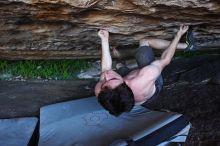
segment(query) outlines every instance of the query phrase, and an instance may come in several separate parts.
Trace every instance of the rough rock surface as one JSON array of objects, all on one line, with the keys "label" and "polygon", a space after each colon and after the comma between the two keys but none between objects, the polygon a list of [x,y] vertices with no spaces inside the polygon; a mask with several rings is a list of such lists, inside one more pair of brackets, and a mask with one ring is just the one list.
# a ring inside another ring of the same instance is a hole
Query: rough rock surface
[{"label": "rough rock surface", "polygon": [[165,86],[163,91],[160,95],[160,97],[157,103],[151,105],[152,108],[159,109],[167,110],[176,112],[181,113],[190,117],[190,121],[192,125],[189,135],[187,138],[186,146],[205,146],[209,145],[216,146],[220,143],[220,130],[219,132],[220,126],[219,124],[220,120],[220,116],[219,112],[220,108],[220,95],[219,88],[220,90],[220,85],[211,84],[203,83],[194,84],[190,83],[180,83],[175,85]]},{"label": "rough rock surface", "polygon": [[178,59],[174,61],[167,67],[163,73],[165,84],[164,88],[161,93],[157,101],[153,102],[149,107],[149,108],[157,110],[167,111],[171,111],[181,113],[189,117],[192,124],[189,135],[185,144],[187,146],[216,146],[220,144],[220,115],[219,110],[220,112],[220,77],[220,56],[218,55],[210,56],[198,56],[191,59]]},{"label": "rough rock surface", "polygon": [[138,40],[144,37],[156,37],[164,39],[171,39],[180,24],[188,24],[193,26],[199,49],[206,48],[204,49],[219,48],[220,44],[220,4],[219,0],[130,0],[0,0],[0,52],[1,50],[0,58],[15,59],[31,59],[84,58],[94,58],[100,56],[100,41],[97,35],[98,28],[105,28],[112,33],[110,42],[112,47],[121,47],[127,49],[132,48],[138,44]]},{"label": "rough rock surface", "polygon": [[95,80],[86,80],[64,81],[44,81],[38,80],[40,81],[34,80],[36,81],[0,81],[0,119],[10,118],[23,117],[39,116],[39,112],[40,107],[47,105],[76,99],[88,97],[94,94],[93,88],[95,84]]}]

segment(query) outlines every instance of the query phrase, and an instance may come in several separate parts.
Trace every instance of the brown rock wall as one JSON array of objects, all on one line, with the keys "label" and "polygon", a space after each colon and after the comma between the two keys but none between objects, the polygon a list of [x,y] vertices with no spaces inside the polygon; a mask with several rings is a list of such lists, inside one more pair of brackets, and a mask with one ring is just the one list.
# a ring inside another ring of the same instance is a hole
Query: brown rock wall
[{"label": "brown rock wall", "polygon": [[[17,52],[22,51],[26,52],[31,51],[58,51],[61,55],[66,51],[76,51],[80,50],[98,52],[100,49],[100,41],[97,35],[98,28],[106,28],[111,32],[110,39],[110,43],[112,47],[125,46],[129,49],[138,44],[138,40],[144,37],[156,37],[164,39],[171,39],[180,24],[186,24],[193,25],[199,48],[204,49],[220,48],[220,2],[217,0],[188,0],[184,1],[180,0],[82,0],[9,0],[0,0],[0,50],[2,51],[1,58],[14,59],[22,58],[31,59],[20,54],[10,56],[10,52],[15,51]],[[51,59],[56,58],[51,55],[46,55],[39,58]],[[84,54],[77,55],[71,58],[85,58]],[[89,58],[95,58],[99,55],[95,54]],[[64,56],[60,55],[60,59]]]}]

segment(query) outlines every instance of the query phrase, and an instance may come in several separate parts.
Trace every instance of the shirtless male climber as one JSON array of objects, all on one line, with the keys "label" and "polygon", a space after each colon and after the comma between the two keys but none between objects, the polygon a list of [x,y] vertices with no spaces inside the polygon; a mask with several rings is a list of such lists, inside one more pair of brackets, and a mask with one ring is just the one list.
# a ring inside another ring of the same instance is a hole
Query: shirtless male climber
[{"label": "shirtless male climber", "polygon": [[[163,80],[161,74],[162,70],[170,63],[176,49],[189,50],[187,51],[194,50],[195,46],[193,38],[191,31],[186,31],[190,28],[187,26],[180,26],[180,27],[174,38],[171,42],[166,40],[148,38],[150,39],[142,39],[139,43],[140,47],[136,51],[135,58],[138,65],[138,69],[131,71],[124,65],[116,65],[116,71],[112,71],[112,59],[110,54],[109,45],[109,35],[108,31],[104,30],[99,30],[98,35],[101,39],[102,48],[101,67],[101,74],[100,81],[96,85],[95,90],[95,94],[97,97],[100,104],[111,114],[117,116],[124,112],[128,112],[132,109],[135,104],[140,105],[147,107],[147,104],[157,99],[163,85]],[[160,58],[154,61],[154,54],[151,48],[160,49],[165,49]],[[180,39],[186,33],[187,38],[185,43],[179,43]]]}]

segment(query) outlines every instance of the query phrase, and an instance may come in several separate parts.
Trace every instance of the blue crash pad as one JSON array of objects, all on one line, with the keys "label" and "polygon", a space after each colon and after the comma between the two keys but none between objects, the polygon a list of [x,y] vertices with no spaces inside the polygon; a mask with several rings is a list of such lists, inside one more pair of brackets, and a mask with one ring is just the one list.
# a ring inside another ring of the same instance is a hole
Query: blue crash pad
[{"label": "blue crash pad", "polygon": [[0,119],[0,146],[27,146],[35,129],[38,119],[33,117],[29,118],[23,118],[5,119]]},{"label": "blue crash pad", "polygon": [[102,146],[109,145],[120,139],[131,139],[134,141],[140,139],[156,130],[173,121],[181,116],[180,114],[151,111],[141,106],[135,106],[130,113],[124,113],[118,117],[114,117],[101,107],[97,101],[96,96],[88,98],[70,101],[51,105],[40,108],[40,131],[39,146],[71,146],[75,145],[90,146]]}]

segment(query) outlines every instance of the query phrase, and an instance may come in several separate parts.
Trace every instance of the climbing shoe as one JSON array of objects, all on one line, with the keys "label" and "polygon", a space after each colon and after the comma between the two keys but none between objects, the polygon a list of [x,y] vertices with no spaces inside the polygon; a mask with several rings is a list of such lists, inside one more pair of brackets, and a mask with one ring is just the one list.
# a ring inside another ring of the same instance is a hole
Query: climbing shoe
[{"label": "climbing shoe", "polygon": [[193,35],[192,27],[189,27],[189,28],[185,35],[185,42],[187,45],[187,47],[184,51],[186,52],[195,51],[197,47],[195,39]]}]

